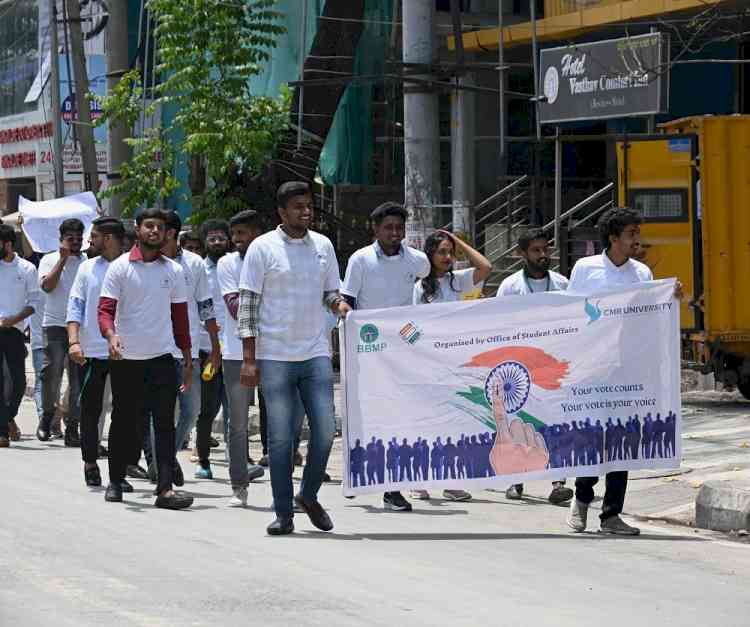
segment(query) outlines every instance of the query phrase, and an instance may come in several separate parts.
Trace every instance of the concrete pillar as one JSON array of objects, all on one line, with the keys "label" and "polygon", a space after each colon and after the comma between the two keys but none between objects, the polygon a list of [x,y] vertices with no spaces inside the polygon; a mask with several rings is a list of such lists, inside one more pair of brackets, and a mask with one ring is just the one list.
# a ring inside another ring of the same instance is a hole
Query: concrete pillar
[{"label": "concrete pillar", "polygon": [[[405,162],[405,205],[409,212],[406,231],[408,244],[422,249],[425,240],[435,227],[435,206],[440,200],[439,158],[440,154],[439,135],[438,95],[434,87],[425,84],[404,81],[404,140]],[[435,0],[410,0],[403,3],[403,59],[404,63],[432,64],[436,56],[435,37]],[[411,68],[405,65],[404,72],[409,73]],[[429,79],[426,74],[414,78]]]},{"label": "concrete pillar", "polygon": [[[453,231],[471,243],[474,238],[473,206],[476,200],[475,169],[475,93],[466,90],[456,89],[451,98],[451,147],[452,217]],[[459,85],[474,85],[473,77],[468,74],[459,80]]]}]

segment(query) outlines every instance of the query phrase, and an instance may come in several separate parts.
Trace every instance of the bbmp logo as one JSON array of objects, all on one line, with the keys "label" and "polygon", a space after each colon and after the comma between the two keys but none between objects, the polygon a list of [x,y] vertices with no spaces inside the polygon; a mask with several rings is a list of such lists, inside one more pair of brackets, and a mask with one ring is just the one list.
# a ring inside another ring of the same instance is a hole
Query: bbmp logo
[{"label": "bbmp logo", "polygon": [[368,323],[361,327],[359,334],[361,342],[357,347],[357,353],[370,353],[381,352],[386,348],[387,344],[384,342],[378,342],[380,335],[379,329],[374,324]]}]

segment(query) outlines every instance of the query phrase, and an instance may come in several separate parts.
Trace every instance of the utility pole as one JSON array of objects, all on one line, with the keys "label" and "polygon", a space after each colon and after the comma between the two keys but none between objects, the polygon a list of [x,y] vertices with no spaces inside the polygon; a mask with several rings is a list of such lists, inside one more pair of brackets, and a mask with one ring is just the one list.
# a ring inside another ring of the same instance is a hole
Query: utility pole
[{"label": "utility pole", "polygon": [[452,224],[453,232],[467,241],[473,242],[474,234],[473,208],[475,199],[475,94],[461,87],[472,86],[474,82],[472,74],[468,74],[458,80],[458,85],[451,98],[451,140]]},{"label": "utility pole", "polygon": [[55,197],[60,198],[64,196],[64,174],[60,93],[59,48],[56,0],[49,0],[50,53],[51,67],[51,74],[49,86],[51,101],[51,115],[53,127],[53,169]]},{"label": "utility pole", "polygon": [[[84,178],[84,191],[98,191],[98,170],[92,122],[89,103],[85,96],[89,93],[89,83],[87,73],[82,31],[79,0],[65,0],[69,19],[69,28],[75,87],[75,96],[78,121],[73,120],[74,124],[78,123],[78,136],[81,148]],[[60,115],[59,108],[56,115]]]},{"label": "utility pole", "polygon": [[[426,238],[435,228],[435,207],[440,201],[439,155],[440,151],[438,97],[434,86],[424,83],[416,83],[404,80],[404,143],[405,165],[405,205],[409,213],[406,228],[406,237],[410,245],[421,249]],[[410,0],[403,3],[403,60],[405,64],[418,64],[424,66],[432,66],[435,54],[435,0]],[[413,77],[423,81],[431,79],[428,72],[424,75]],[[408,73],[414,66],[404,65],[404,72]]]},{"label": "utility pole", "polygon": [[[498,0],[498,26],[499,40],[498,44],[499,82],[499,168],[500,176],[504,178],[507,174],[507,169],[506,116],[506,101],[505,92],[507,79],[507,75],[505,67],[504,46],[504,23],[503,0]],[[501,189],[506,183],[503,179],[500,184]]]},{"label": "utility pole", "polygon": [[[109,19],[107,27],[107,86],[108,94],[112,94],[122,77],[128,70],[127,2],[109,2]],[[109,164],[108,181],[115,184],[120,181],[120,166],[130,158],[130,149],[125,140],[128,136],[128,129],[124,123],[110,121],[108,126],[109,138],[108,142]],[[118,195],[110,198],[110,215],[120,217],[122,210],[122,197]]]}]

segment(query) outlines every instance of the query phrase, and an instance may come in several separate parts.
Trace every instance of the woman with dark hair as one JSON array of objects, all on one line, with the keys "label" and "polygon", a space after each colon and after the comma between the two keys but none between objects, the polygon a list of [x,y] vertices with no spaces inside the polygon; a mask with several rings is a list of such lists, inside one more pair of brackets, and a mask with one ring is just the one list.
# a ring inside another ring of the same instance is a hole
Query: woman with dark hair
[{"label": "woman with dark hair", "polygon": [[[482,288],[492,269],[491,263],[478,251],[448,231],[438,230],[426,239],[424,251],[430,262],[430,274],[415,284],[413,294],[413,304],[429,304],[458,301]],[[444,490],[443,495],[446,499],[456,501],[466,501],[472,499],[471,494],[463,490]],[[459,270],[453,270],[457,249],[462,251],[472,267]],[[411,493],[413,498],[426,500],[430,498],[427,490],[416,490]]]}]

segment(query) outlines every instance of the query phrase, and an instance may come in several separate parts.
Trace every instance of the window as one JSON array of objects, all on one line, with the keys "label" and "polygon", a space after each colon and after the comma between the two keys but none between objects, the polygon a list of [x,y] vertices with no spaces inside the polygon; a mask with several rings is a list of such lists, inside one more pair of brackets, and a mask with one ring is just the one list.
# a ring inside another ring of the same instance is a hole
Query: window
[{"label": "window", "polygon": [[646,222],[688,222],[687,197],[687,189],[639,189],[630,191],[630,202],[631,206],[641,212]]},{"label": "window", "polygon": [[37,0],[18,0],[11,3],[0,2],[0,117],[16,114],[35,109],[37,104],[25,104],[24,99],[39,69],[38,46],[39,37],[38,33],[39,15]]}]

